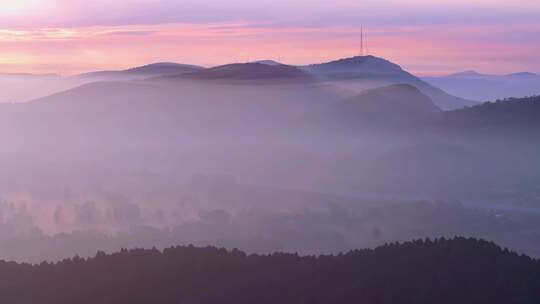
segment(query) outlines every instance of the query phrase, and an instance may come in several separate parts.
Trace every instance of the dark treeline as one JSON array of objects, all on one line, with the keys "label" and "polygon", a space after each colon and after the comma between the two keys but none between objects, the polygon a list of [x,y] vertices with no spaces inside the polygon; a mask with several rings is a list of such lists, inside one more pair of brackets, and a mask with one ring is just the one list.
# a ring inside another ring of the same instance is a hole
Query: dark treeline
[{"label": "dark treeline", "polygon": [[474,106],[451,111],[445,113],[446,122],[457,123],[462,127],[479,127],[496,126],[500,128],[505,128],[514,127],[518,125],[529,127],[533,126],[537,126],[539,122],[538,118],[540,114],[540,95],[527,97],[500,99],[493,102],[487,102]]},{"label": "dark treeline", "polygon": [[[533,208],[524,208],[527,212],[497,210],[485,211],[469,208],[458,202],[389,202],[385,200],[345,200],[324,206],[326,201],[323,197],[309,196],[310,206],[306,205],[303,210],[284,212],[253,209],[234,213],[221,209],[201,211],[197,220],[181,222],[170,227],[161,228],[137,223],[123,231],[108,233],[95,230],[84,230],[48,235],[34,228],[24,235],[4,235],[14,228],[10,222],[0,225],[4,234],[0,236],[0,260],[35,263],[57,261],[73,256],[90,257],[101,251],[112,253],[124,248],[155,248],[162,249],[175,245],[190,244],[201,247],[210,245],[232,249],[237,248],[248,253],[268,254],[275,252],[297,252],[302,255],[333,254],[359,248],[373,248],[389,242],[400,242],[416,239],[461,236],[473,237],[488,240],[536,258],[540,257],[540,214]],[[273,203],[262,198],[256,203]],[[222,207],[231,206],[224,202]],[[219,199],[217,203],[228,201]]]},{"label": "dark treeline", "polygon": [[126,250],[113,254],[98,253],[95,257],[87,259],[78,258],[68,259],[55,264],[43,263],[36,265],[1,262],[0,267],[0,302],[13,304],[22,303],[103,303],[281,303],[440,303],[540,303],[540,261],[513,253],[492,243],[475,239],[455,238],[418,241],[381,246],[373,250],[360,250],[334,256],[300,256],[296,254],[249,255],[237,250],[229,251],[213,247],[199,248],[191,246],[170,248],[163,251],[138,249]]}]

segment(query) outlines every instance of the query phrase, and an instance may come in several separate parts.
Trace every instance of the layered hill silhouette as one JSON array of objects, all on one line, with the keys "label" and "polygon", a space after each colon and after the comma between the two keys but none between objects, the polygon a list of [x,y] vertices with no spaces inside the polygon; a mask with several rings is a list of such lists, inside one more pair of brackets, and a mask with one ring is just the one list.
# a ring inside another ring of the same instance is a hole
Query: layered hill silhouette
[{"label": "layered hill silhouette", "polygon": [[529,141],[529,144],[535,144],[537,141],[530,141],[534,136],[540,126],[540,122],[538,118],[540,114],[540,96],[532,96],[521,98],[512,98],[490,102],[486,102],[476,106],[447,112],[431,123],[431,126],[436,126],[437,130],[443,130],[447,131],[451,130],[452,134],[467,134],[468,137],[491,139],[496,138],[510,140],[524,140]]},{"label": "layered hill silhouette", "polygon": [[[264,169],[253,173],[265,181],[278,175],[282,183],[305,182],[317,186],[332,180],[339,186],[346,185],[356,191],[372,190],[370,186],[392,191],[401,189],[399,185],[407,185],[411,192],[422,190],[431,193],[443,190],[449,193],[474,188],[476,193],[490,192],[494,184],[517,190],[532,191],[534,180],[540,176],[540,170],[532,161],[539,150],[535,140],[537,98],[515,100],[444,112],[436,101],[420,88],[408,82],[386,85],[399,78],[394,75],[409,75],[398,66],[373,58],[361,57],[308,68],[256,63],[228,65],[165,76],[152,77],[131,81],[97,81],[26,103],[0,105],[0,133],[5,149],[0,156],[0,162],[9,174],[0,177],[6,183],[15,182],[14,173],[31,172],[37,177],[38,163],[44,175],[54,169],[69,171],[68,167],[86,157],[110,169],[123,162],[125,167],[133,166],[166,151],[171,151],[168,160],[171,167],[189,163],[195,173],[213,159],[218,167],[241,168],[242,174],[251,174],[250,169],[264,163]],[[426,159],[442,165],[424,166],[418,170],[404,164],[421,165]],[[446,146],[465,152],[444,157]],[[303,166],[293,175],[288,168],[293,163]],[[329,138],[339,141],[334,148],[325,145]],[[211,147],[201,152],[202,143]],[[140,166],[157,167],[156,162]],[[243,167],[247,160],[253,163],[248,168]],[[186,162],[185,150],[192,154]],[[336,157],[335,148],[344,153]],[[358,73],[363,70],[368,80]],[[367,81],[366,89],[358,90]],[[119,160],[117,155],[129,155]],[[225,152],[217,147],[228,147]],[[380,69],[382,62],[388,68]],[[26,181],[32,178],[20,175]],[[340,180],[327,177],[340,176]],[[366,176],[372,180],[364,183]]]},{"label": "layered hill silhouette", "polygon": [[424,122],[432,119],[436,119],[442,110],[436,106],[430,98],[413,86],[406,84],[397,84],[372,89],[368,89],[359,94],[339,100],[326,106],[312,118],[321,126],[328,125],[328,128],[337,128],[347,132],[359,133],[370,132],[395,132],[400,133],[409,128],[415,128]]},{"label": "layered hill silhouette", "polygon": [[299,256],[295,254],[248,255],[238,250],[228,251],[216,248],[174,247],[163,251],[135,249],[107,255],[101,252],[91,259],[73,258],[54,264],[44,263],[34,265],[0,262],[0,301],[13,304],[31,303],[38,299],[42,304],[87,303],[119,304],[130,303],[300,303],[378,303],[382,304],[419,303],[519,303],[537,303],[540,299],[540,263],[526,256],[521,256],[486,241],[461,238],[418,241],[387,245],[371,250],[358,250],[334,256]]},{"label": "layered hill silhouette", "polygon": [[[363,120],[378,120],[385,123],[392,124],[404,120],[413,120],[425,118],[441,111],[433,102],[430,98],[412,85],[403,84],[389,86],[366,90],[362,93],[353,97],[336,103],[331,106],[333,111],[337,113],[341,113],[344,120],[352,119],[360,122]],[[384,121],[379,120],[384,119]]]},{"label": "layered hill silhouette", "polygon": [[358,92],[367,89],[396,84],[409,84],[415,86],[432,99],[435,104],[443,110],[456,109],[461,107],[475,104],[475,102],[450,95],[405,71],[398,65],[379,57],[371,56],[358,56],[320,64],[296,67],[284,64],[271,60],[264,60],[247,63],[237,63],[209,68],[183,64],[167,63],[158,63],[121,71],[102,71],[83,74],[77,77],[88,80],[129,80],[151,78],[155,80],[189,79],[194,80],[235,81],[270,82],[311,82],[315,80],[325,82]]},{"label": "layered hill silhouette", "polygon": [[297,67],[280,63],[273,60],[264,60],[247,63],[237,63],[208,68],[194,65],[165,62],[150,64],[125,70],[99,71],[91,72],[64,78],[57,77],[59,84],[50,85],[43,84],[47,89],[33,90],[37,93],[30,95],[18,88],[16,93],[24,96],[28,95],[32,97],[0,100],[0,102],[25,101],[75,87],[82,84],[98,81],[128,81],[149,79],[155,80],[194,80],[203,81],[212,80],[217,81],[240,82],[277,83],[286,84],[292,82],[302,83],[317,81],[336,86],[359,93],[363,90],[395,84],[410,84],[416,87],[431,98],[437,106],[444,110],[454,109],[473,104],[473,102],[451,96],[440,90],[426,83],[402,69],[397,65],[384,59],[372,56],[357,57],[342,59],[326,63]]},{"label": "layered hill silhouette", "polygon": [[517,193],[531,191],[528,185],[532,185],[540,176],[540,168],[536,161],[536,156],[540,151],[540,145],[534,135],[540,129],[540,124],[537,118],[540,113],[540,97],[528,97],[489,102],[479,105],[453,111],[442,112],[423,120],[416,120],[419,141],[387,152],[377,157],[365,169],[370,176],[361,182],[380,191],[409,192],[417,192],[419,184],[426,192],[445,193],[468,193],[491,192],[490,187],[496,184],[501,188],[507,189],[507,193]]},{"label": "layered hill silhouette", "polygon": [[533,96],[521,98],[512,98],[501,100],[494,102],[487,102],[476,106],[453,111],[446,113],[445,118],[445,123],[463,127],[463,128],[496,127],[504,128],[510,126],[528,126],[532,127],[536,125],[540,124],[538,118],[540,114],[540,96]]},{"label": "layered hill silhouette", "polygon": [[[2,132],[10,132],[18,128],[28,130],[28,135],[39,133],[42,128],[32,128],[37,125],[46,125],[49,132],[70,133],[69,138],[76,138],[83,134],[88,134],[102,140],[123,134],[147,140],[152,133],[160,138],[169,134],[196,134],[216,131],[230,133],[251,131],[256,133],[257,127],[280,128],[285,120],[289,125],[297,118],[345,96],[342,90],[324,84],[297,82],[298,77],[305,77],[304,73],[293,67],[284,66],[274,67],[258,64],[243,66],[233,66],[233,73],[230,79],[229,67],[207,70],[189,74],[188,79],[181,76],[130,82],[111,81],[91,83],[27,103],[14,105],[0,105],[1,125],[5,126]],[[255,73],[262,82],[272,84],[268,86],[253,84]],[[232,80],[231,85],[208,80]],[[236,67],[250,75],[236,73]],[[274,80],[279,82],[288,80],[287,85],[276,84]]]},{"label": "layered hill silhouette", "polygon": [[500,99],[515,97],[523,97],[540,94],[540,75],[534,73],[526,72],[515,73],[504,75],[495,75],[483,74],[472,70],[439,77],[423,77],[425,81],[446,91],[452,94],[479,101],[493,101]]},{"label": "layered hill silhouette", "polygon": [[425,82],[404,70],[398,65],[384,59],[373,56],[356,56],[358,57],[347,58],[320,64],[304,66],[303,69],[312,73],[318,76],[322,79],[350,89],[366,89],[395,84],[409,84],[414,86],[431,98],[436,105],[444,110],[455,109],[470,105],[474,105],[475,102],[450,95],[440,89]]},{"label": "layered hill silhouette", "polygon": [[[233,134],[271,130],[279,132],[285,129],[301,129],[314,134],[327,125],[372,125],[386,128],[398,128],[406,124],[410,125],[434,115],[441,111],[430,98],[414,87],[406,84],[394,85],[370,89],[358,94],[323,83],[314,81],[298,68],[287,66],[269,66],[257,63],[227,66],[178,75],[153,78],[147,81],[123,82],[96,82],[24,104],[0,106],[0,116],[6,133],[21,127],[37,137],[43,128],[32,128],[36,123],[46,125],[49,133],[70,134],[68,138],[82,138],[76,134],[96,135],[96,140],[113,140],[118,136],[126,136],[147,139],[151,136],[163,137],[168,134],[189,135],[218,131]],[[320,125],[308,124],[314,116]]]}]

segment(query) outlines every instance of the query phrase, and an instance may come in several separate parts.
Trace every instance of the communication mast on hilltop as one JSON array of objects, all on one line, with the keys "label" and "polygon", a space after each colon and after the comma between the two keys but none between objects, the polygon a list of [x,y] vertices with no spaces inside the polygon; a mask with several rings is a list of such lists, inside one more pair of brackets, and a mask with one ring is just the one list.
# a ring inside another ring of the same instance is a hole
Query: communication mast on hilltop
[{"label": "communication mast on hilltop", "polygon": [[364,56],[369,55],[369,49],[367,44],[367,40],[365,43],[364,40],[364,35],[363,26],[361,26],[360,33],[360,50],[359,54],[360,56]]},{"label": "communication mast on hilltop", "polygon": [[364,43],[363,38],[364,40],[363,35],[363,26],[361,26],[360,37],[360,54],[358,55],[363,56],[364,56]]}]

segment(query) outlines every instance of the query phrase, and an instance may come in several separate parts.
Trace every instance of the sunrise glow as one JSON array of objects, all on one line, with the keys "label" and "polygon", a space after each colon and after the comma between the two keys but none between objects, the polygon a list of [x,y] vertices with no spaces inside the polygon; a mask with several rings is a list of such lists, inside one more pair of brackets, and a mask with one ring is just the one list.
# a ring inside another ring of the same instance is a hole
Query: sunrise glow
[{"label": "sunrise glow", "polygon": [[41,9],[45,3],[44,4],[44,0],[19,0],[13,1],[9,0],[5,0],[0,2],[0,16],[15,16],[24,14]]},{"label": "sunrise glow", "polygon": [[[282,1],[255,3],[240,0],[217,6],[219,1],[209,1],[204,4],[191,1],[173,1],[169,0],[107,1],[20,0],[16,1],[1,1],[0,13],[0,72],[14,72],[27,71],[69,74],[100,68],[121,68],[162,60],[194,63],[208,66],[222,63],[255,59],[278,59],[291,64],[319,62],[357,53],[360,25],[365,26],[367,42],[371,53],[399,62],[412,71],[426,75],[446,73],[466,69],[476,69],[488,72],[504,73],[527,70],[540,71],[540,44],[538,15],[540,7],[537,1],[519,0],[509,4],[502,1],[431,1],[418,0],[410,1],[405,8],[401,1],[366,1],[359,3],[344,0],[335,5],[322,1]],[[298,17],[297,11],[305,12]]]}]

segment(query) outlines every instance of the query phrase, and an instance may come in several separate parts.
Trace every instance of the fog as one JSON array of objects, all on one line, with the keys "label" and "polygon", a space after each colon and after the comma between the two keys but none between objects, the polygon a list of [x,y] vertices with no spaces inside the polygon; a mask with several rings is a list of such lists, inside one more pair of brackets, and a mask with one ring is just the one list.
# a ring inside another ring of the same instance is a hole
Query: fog
[{"label": "fog", "polygon": [[0,74],[0,86],[2,89],[0,92],[0,103],[12,103],[25,102],[70,89],[89,81],[86,81],[77,77],[63,77],[59,75],[53,74],[34,75],[34,74]]},{"label": "fog", "polygon": [[426,237],[462,235],[486,238],[534,256],[540,256],[538,219],[540,166],[536,160],[540,147],[536,138],[537,123],[522,116],[505,116],[501,125],[496,109],[479,118],[476,114],[482,106],[449,112],[447,108],[460,108],[465,101],[424,85],[413,86],[419,79],[404,81],[401,68],[382,77],[363,72],[361,77],[346,73],[347,79],[312,66],[300,68],[252,63],[205,69],[194,67],[183,73],[144,77],[86,80],[82,84],[26,102],[0,104],[0,253],[0,259],[35,262],[60,259],[75,255],[90,256],[99,250],[112,251],[128,247],[163,247],[180,244],[216,245],[256,252],[334,253],[354,248],[373,247],[384,243]]}]

